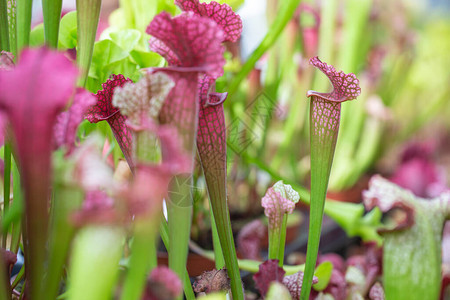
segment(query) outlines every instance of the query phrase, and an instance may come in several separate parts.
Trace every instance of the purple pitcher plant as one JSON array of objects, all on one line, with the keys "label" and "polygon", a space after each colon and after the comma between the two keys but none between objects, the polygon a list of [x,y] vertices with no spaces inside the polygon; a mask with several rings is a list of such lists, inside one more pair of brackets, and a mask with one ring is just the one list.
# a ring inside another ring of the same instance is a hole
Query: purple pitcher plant
[{"label": "purple pitcher plant", "polygon": [[51,172],[52,174],[51,161],[53,127],[59,113],[69,102],[75,91],[75,83],[78,72],[76,68],[63,54],[43,48],[24,50],[21,55],[19,64],[13,69],[0,72],[0,108],[8,117],[14,137],[14,147],[16,151],[25,197],[25,217],[24,244],[27,280],[31,298],[36,299],[43,299],[44,293],[41,284],[44,273],[44,263],[46,255],[45,245],[47,240],[48,224],[48,209],[50,196]]}]

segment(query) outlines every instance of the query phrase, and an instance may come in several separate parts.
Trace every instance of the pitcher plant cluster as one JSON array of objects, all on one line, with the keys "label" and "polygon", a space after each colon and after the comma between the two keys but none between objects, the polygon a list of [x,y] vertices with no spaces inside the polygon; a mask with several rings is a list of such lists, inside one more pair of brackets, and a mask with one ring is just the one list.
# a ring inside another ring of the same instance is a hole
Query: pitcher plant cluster
[{"label": "pitcher plant cluster", "polygon": [[[110,33],[110,39],[96,40],[101,0],[77,0],[77,11],[60,18],[62,0],[43,0],[44,27],[30,31],[32,1],[0,1],[0,122],[4,162],[1,253],[0,259],[0,299],[124,299],[191,299],[206,294],[205,299],[244,299],[246,291],[240,271],[250,271],[257,291],[265,299],[314,299],[325,295],[343,300],[338,292],[339,276],[333,260],[318,259],[322,219],[325,212],[350,234],[379,246],[383,243],[383,286],[376,280],[382,270],[368,267],[362,271],[364,280],[353,291],[373,299],[437,299],[441,290],[441,231],[450,214],[450,197],[447,191],[431,200],[418,198],[380,176],[373,177],[363,196],[366,209],[371,211],[364,215],[364,206],[325,201],[340,124],[342,102],[356,99],[361,93],[360,82],[353,73],[346,74],[314,56],[308,61],[327,76],[334,89],[329,93],[308,91],[304,101],[309,97],[310,192],[294,182],[280,180],[268,188],[260,203],[266,218],[252,222],[238,234],[239,249],[245,249],[246,259],[238,258],[228,203],[229,187],[228,152],[237,149],[227,138],[229,127],[224,106],[235,100],[242,82],[291,19],[294,10],[310,11],[294,0],[282,3],[279,16],[274,16],[273,28],[237,74],[227,71],[233,63],[226,60],[241,37],[243,26],[241,18],[225,1],[202,3],[197,0],[175,0],[175,6],[159,0],[149,22],[144,26],[135,18],[136,29]],[[194,249],[191,240],[196,175],[201,168],[208,196],[214,251],[199,251],[214,261],[216,269],[206,272],[192,284],[187,268],[189,249]],[[290,266],[284,264],[288,219],[300,202],[310,205],[308,244],[305,264]],[[316,53],[317,27],[304,30],[305,52]],[[401,210],[405,219],[384,225],[380,224],[381,212]],[[168,253],[168,267],[157,261],[160,239]],[[268,252],[265,260],[260,255],[260,241],[265,232],[267,222]],[[10,274],[20,254],[25,261],[15,278]],[[30,47],[41,36],[45,45]],[[221,79],[234,75],[225,88]],[[239,116],[239,108],[231,114]]]}]

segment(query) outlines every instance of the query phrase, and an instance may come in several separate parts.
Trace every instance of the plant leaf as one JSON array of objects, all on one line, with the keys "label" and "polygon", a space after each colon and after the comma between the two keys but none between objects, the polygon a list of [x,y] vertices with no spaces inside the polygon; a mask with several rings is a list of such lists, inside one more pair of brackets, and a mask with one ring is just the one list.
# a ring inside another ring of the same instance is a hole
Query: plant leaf
[{"label": "plant leaf", "polygon": [[59,37],[58,39],[59,43],[59,48],[68,49],[76,48],[77,44],[77,11],[71,11],[66,14],[62,17],[60,22]]},{"label": "plant leaf", "polygon": [[317,283],[313,285],[314,290],[319,291],[321,291],[325,289],[330,281],[333,269],[333,265],[330,261],[326,261],[317,266],[315,271],[315,275],[318,279]]},{"label": "plant leaf", "polygon": [[140,39],[142,34],[137,30],[131,29],[126,29],[124,30],[117,31],[115,32],[111,32],[109,35],[112,41],[125,51],[125,52],[130,53],[135,47],[138,43]]}]

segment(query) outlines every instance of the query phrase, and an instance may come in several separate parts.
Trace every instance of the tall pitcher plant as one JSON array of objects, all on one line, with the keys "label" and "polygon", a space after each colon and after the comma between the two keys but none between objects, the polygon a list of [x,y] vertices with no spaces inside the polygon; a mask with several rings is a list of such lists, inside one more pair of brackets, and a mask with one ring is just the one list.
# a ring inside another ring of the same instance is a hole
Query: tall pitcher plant
[{"label": "tall pitcher plant", "polygon": [[324,73],[329,79],[333,86],[333,91],[329,93],[321,93],[314,91],[308,91],[307,96],[311,98],[310,109],[311,181],[311,192],[310,221],[306,262],[301,295],[300,299],[309,299],[309,296],[312,284],[314,269],[316,264],[320,239],[321,228],[328,183],[339,129],[341,109],[341,102],[355,99],[360,93],[359,81],[353,73],[347,74],[341,71],[337,71],[334,67],[320,61],[318,57],[314,57],[310,59],[310,63]]}]

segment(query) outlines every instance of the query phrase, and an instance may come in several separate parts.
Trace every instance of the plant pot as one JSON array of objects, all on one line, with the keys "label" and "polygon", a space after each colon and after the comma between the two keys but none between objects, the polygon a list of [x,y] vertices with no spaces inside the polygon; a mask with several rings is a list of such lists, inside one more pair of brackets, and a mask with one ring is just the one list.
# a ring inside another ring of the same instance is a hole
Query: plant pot
[{"label": "plant pot", "polygon": [[[187,266],[186,266],[190,277],[196,277],[201,275],[205,271],[209,271],[215,269],[215,262],[209,259],[195,253],[189,253],[188,255]],[[157,257],[158,261],[158,265],[163,265],[168,266],[168,254],[165,252],[158,252]]]},{"label": "plant pot", "polygon": [[362,198],[362,192],[368,188],[368,184],[370,179],[370,175],[363,175],[356,183],[356,184],[349,188],[341,191],[328,191],[327,194],[327,198],[338,201],[345,202],[356,203],[360,203]]}]

